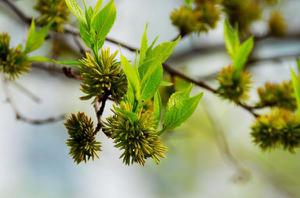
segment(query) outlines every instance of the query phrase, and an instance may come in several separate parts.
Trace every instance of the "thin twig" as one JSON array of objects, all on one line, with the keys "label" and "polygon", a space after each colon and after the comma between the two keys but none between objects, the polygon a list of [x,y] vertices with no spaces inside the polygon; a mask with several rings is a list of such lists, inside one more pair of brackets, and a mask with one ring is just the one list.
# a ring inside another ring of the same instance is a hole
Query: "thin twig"
[{"label": "thin twig", "polygon": [[203,105],[203,108],[206,114],[210,124],[213,129],[212,131],[214,131],[216,136],[216,142],[220,152],[231,165],[235,167],[236,171],[237,171],[233,178],[233,180],[238,182],[242,181],[245,182],[249,180],[251,175],[250,171],[242,165],[242,164],[234,155],[231,150],[225,135],[224,131],[223,131],[221,126],[219,126],[218,122],[215,122],[214,117],[209,110],[208,111],[207,105]]},{"label": "thin twig", "polygon": [[30,124],[39,125],[47,124],[57,122],[64,120],[65,116],[66,115],[60,115],[56,117],[50,117],[43,119],[37,119],[29,118],[23,115],[18,109],[11,95],[10,96],[10,92],[8,89],[8,80],[4,78],[2,80],[3,90],[5,95],[6,101],[11,107],[15,114],[16,119]]},{"label": "thin twig", "polygon": [[9,0],[0,0],[3,2],[19,17],[19,19],[27,24],[30,24],[31,22],[31,18],[27,16],[27,15],[23,13],[23,11],[18,8],[14,3]]},{"label": "thin twig", "polygon": [[15,81],[12,84],[23,93],[35,102],[38,103],[40,103],[41,99],[31,91],[19,83]]},{"label": "thin twig", "polygon": [[[102,122],[101,118],[104,112],[105,106],[109,96],[107,93],[106,95],[104,95],[100,101],[96,101],[95,105],[94,106],[97,119],[97,125],[94,131],[94,135],[96,135],[101,129],[103,125],[102,126]],[[103,133],[108,137],[111,137],[111,135],[107,133]],[[99,105],[100,104],[102,105]]]}]

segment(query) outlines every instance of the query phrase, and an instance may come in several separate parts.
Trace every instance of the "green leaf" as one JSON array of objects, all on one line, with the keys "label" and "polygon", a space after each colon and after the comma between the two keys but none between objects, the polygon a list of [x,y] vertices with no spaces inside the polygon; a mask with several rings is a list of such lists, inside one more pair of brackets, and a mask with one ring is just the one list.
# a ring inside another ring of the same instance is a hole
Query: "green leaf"
[{"label": "green leaf", "polygon": [[163,78],[163,70],[161,64],[162,63],[157,63],[157,60],[156,63],[150,63],[148,68],[147,71],[143,77],[141,84],[141,99],[143,100],[147,100],[153,97],[155,93],[159,87]]},{"label": "green leaf", "polygon": [[76,18],[81,22],[85,22],[85,19],[83,11],[79,6],[76,0],[65,0],[66,4],[67,5],[69,9]]},{"label": "green leaf", "polygon": [[85,43],[89,48],[92,48],[92,44],[91,46],[92,42],[90,32],[86,23],[80,23],[79,29],[80,31],[80,36]]},{"label": "green leaf", "polygon": [[297,103],[297,109],[296,114],[299,119],[300,119],[300,85],[299,78],[295,73],[293,69],[291,69],[291,74],[292,82],[294,90],[295,96]]},{"label": "green leaf", "polygon": [[41,47],[44,42],[49,30],[49,26],[46,26],[42,28],[37,31],[36,32],[35,23],[36,22],[32,21],[31,26],[29,30],[28,37],[26,42],[24,51],[25,53],[29,53]]},{"label": "green leaf", "polygon": [[95,7],[95,12],[98,12],[100,9],[103,2],[103,0],[98,0]]},{"label": "green leaf", "polygon": [[144,77],[149,69],[149,68],[154,67],[165,62],[173,52],[173,51],[179,40],[177,40],[173,42],[165,42],[160,44],[153,49],[150,49],[150,47],[147,51],[146,56],[143,62],[139,67],[139,74],[141,79],[143,80]]},{"label": "green leaf", "polygon": [[99,50],[102,46],[105,40],[105,38],[109,32],[113,25],[116,18],[116,8],[113,0],[111,0],[102,10],[93,17],[91,25],[92,25],[93,31],[95,31],[96,35],[94,42],[97,42],[97,50]]},{"label": "green leaf", "polygon": [[160,84],[161,87],[166,87],[173,86],[173,83],[166,81],[162,81]]},{"label": "green leaf", "polygon": [[143,36],[141,41],[140,56],[139,64],[141,65],[144,60],[145,59],[148,48],[148,44],[147,31],[148,27],[146,24]]},{"label": "green leaf", "polygon": [[194,0],[184,0],[185,5],[189,7],[191,7],[194,2]]},{"label": "green leaf", "polygon": [[161,63],[165,62],[171,55],[173,53],[174,49],[180,40],[180,38],[178,38],[178,39],[172,42],[165,42],[160,44],[153,49],[149,51],[148,51],[147,55],[147,59],[149,56],[150,60],[151,58],[155,59],[159,59]]},{"label": "green leaf", "polygon": [[203,94],[201,93],[195,96],[191,97],[189,97],[192,87],[190,86],[189,88],[183,91],[179,91],[171,95],[167,104],[167,108],[166,113],[164,117],[163,130],[162,132],[167,129],[172,129],[179,126],[190,117],[195,110]]},{"label": "green leaf", "polygon": [[123,70],[125,74],[129,85],[133,91],[135,95],[135,98],[139,100],[140,96],[140,85],[138,73],[136,69],[134,68],[133,67],[126,58],[122,54],[121,56],[121,64],[123,68]]},{"label": "green leaf", "polygon": [[143,100],[147,100],[153,97],[158,88],[163,78],[163,74],[162,63],[166,61],[172,53],[175,47],[179,40],[179,39],[173,42],[165,42],[160,44],[154,48],[152,49],[148,49],[146,55],[142,64],[138,67],[139,74],[141,81],[141,99]]},{"label": "green leaf", "polygon": [[300,71],[300,58],[297,58],[296,63],[297,61],[297,67],[299,73]]},{"label": "green leaf", "polygon": [[237,28],[235,29],[231,26],[228,20],[226,18],[224,25],[224,33],[225,45],[228,52],[232,60],[234,60],[235,55],[238,49],[240,44],[238,32]]},{"label": "green leaf", "polygon": [[154,105],[153,103],[154,108],[153,112],[154,116],[155,119],[157,124],[159,123],[161,116],[162,102],[159,92],[157,91],[154,96]]},{"label": "green leaf", "polygon": [[249,56],[252,51],[254,44],[254,40],[252,36],[251,38],[247,39],[239,48],[236,53],[233,61],[233,65],[236,71],[238,72],[242,71],[247,61]]},{"label": "green leaf", "polygon": [[[31,62],[37,62],[52,63],[61,65],[76,66],[77,66],[81,64],[79,61],[75,60],[65,60],[61,61],[52,59],[47,57],[41,56],[30,56],[32,57],[28,57],[27,60]],[[76,68],[78,67],[74,67]]]}]

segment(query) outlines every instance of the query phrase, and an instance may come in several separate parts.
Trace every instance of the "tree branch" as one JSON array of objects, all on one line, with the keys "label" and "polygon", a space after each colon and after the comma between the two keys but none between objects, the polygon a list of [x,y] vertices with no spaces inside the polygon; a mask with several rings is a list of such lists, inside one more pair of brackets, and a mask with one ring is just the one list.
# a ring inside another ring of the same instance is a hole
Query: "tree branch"
[{"label": "tree branch", "polygon": [[15,114],[16,119],[30,124],[39,125],[47,124],[57,122],[64,120],[65,116],[64,114],[56,117],[50,117],[43,119],[37,119],[29,118],[23,115],[18,109],[8,89],[8,80],[4,78],[2,80],[3,90],[5,95],[6,101],[7,102],[8,102]]}]

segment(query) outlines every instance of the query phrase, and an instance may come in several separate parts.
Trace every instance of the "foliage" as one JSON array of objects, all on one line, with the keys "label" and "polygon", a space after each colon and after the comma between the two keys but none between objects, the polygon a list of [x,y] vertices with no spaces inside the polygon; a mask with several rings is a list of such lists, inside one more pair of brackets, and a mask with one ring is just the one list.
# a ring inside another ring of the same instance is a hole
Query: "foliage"
[{"label": "foliage", "polygon": [[229,55],[232,61],[232,66],[229,66],[221,70],[221,71],[218,75],[217,79],[219,83],[219,87],[217,91],[222,97],[227,98],[237,103],[246,100],[248,97],[248,92],[250,88],[251,82],[251,77],[249,73],[244,71],[243,70],[250,54],[253,48],[254,42],[252,37],[248,39],[242,43],[240,43],[239,36],[237,28],[234,29],[229,23],[228,21],[225,21],[224,30],[225,45]]},{"label": "foliage", "polygon": [[[101,49],[106,36],[110,30],[116,17],[116,10],[113,1],[111,1],[101,9],[101,1],[98,2],[95,8],[85,6],[85,10],[81,9],[75,0],[67,0],[66,2],[70,10],[78,19],[80,26],[80,35],[85,43],[93,53],[86,53],[85,57],[81,59],[78,67],[82,81],[81,89],[86,95],[81,99],[87,99],[94,98],[93,102],[96,106],[100,101],[102,106],[109,97],[115,104],[111,116],[104,121],[98,116],[98,126],[102,127],[104,134],[113,139],[116,147],[123,151],[121,157],[126,165],[137,163],[144,165],[147,158],[152,158],[157,164],[165,154],[166,148],[161,141],[160,136],[165,130],[174,128],[186,120],[194,111],[201,97],[201,94],[190,98],[189,95],[191,87],[186,91],[175,93],[169,100],[166,113],[164,118],[161,117],[162,107],[159,94],[159,87],[166,82],[163,81],[163,69],[162,65],[172,53],[179,40],[171,42],[164,42],[156,45],[154,40],[151,45],[148,44],[147,31],[146,26],[141,42],[141,47],[139,52],[137,52],[136,60],[132,63],[122,54],[120,63],[116,59],[117,52],[111,55],[109,49],[105,50]],[[76,155],[75,150],[71,148],[71,154],[74,158]],[[161,120],[164,120],[163,128],[159,129]],[[77,122],[79,122],[84,117],[80,117]],[[92,132],[92,122],[89,127]],[[69,128],[69,134],[72,139],[72,135]],[[94,134],[98,134],[96,128]],[[97,53],[101,48],[100,55]],[[85,159],[76,162],[86,161]],[[80,134],[81,128],[78,128]]]},{"label": "foliage", "polygon": [[[300,77],[291,71],[292,81],[277,83],[267,83],[258,89],[259,102],[253,106],[246,104],[251,86],[251,74],[244,70],[251,58],[251,54],[254,47],[254,37],[250,35],[251,25],[263,15],[264,7],[276,4],[278,0],[246,0],[242,1],[234,0],[185,0],[183,5],[171,13],[171,21],[180,31],[176,40],[156,44],[157,38],[149,44],[146,27],[138,50],[120,42],[121,46],[136,52],[135,60],[130,60],[123,54],[118,58],[118,51],[111,53],[109,48],[104,49],[103,45],[116,20],[117,13],[114,1],[110,0],[106,5],[102,5],[102,0],[98,0],[94,7],[90,6],[83,0],[83,8],[74,0],[38,0],[35,9],[41,12],[37,19],[37,26],[33,20],[24,46],[10,47],[10,36],[4,33],[0,35],[0,70],[6,78],[14,80],[29,70],[32,62],[44,62],[72,67],[63,70],[67,76],[81,81],[82,100],[91,100],[96,113],[97,122],[94,126],[91,118],[81,112],[71,115],[66,119],[65,124],[69,137],[66,143],[69,147],[71,156],[77,164],[96,158],[101,150],[101,143],[96,140],[97,133],[101,130],[107,137],[112,139],[116,148],[120,149],[122,153],[120,157],[127,166],[136,163],[144,166],[147,159],[152,159],[157,163],[166,156],[167,148],[162,140],[162,136],[185,122],[195,111],[202,97],[202,92],[191,96],[193,88],[193,83],[242,107],[251,113],[256,118],[251,128],[251,133],[254,143],[264,150],[279,148],[293,152],[300,146]],[[214,88],[202,81],[197,81],[170,67],[166,62],[173,52],[181,38],[193,33],[204,33],[216,27],[223,13],[227,16],[224,23],[224,39],[227,52],[231,60],[231,64],[220,71],[217,77],[218,87]],[[70,12],[76,17],[78,24],[78,32],[67,32],[75,38],[79,36],[86,46],[79,45],[82,57],[67,61],[60,61],[41,56],[29,56],[33,52],[40,48],[49,34],[49,30],[60,32],[64,31],[64,25],[68,23]],[[287,28],[284,18],[280,12],[273,11],[268,20],[269,30],[268,35],[280,37],[285,35]],[[114,104],[110,116],[106,118],[102,117],[108,99]],[[257,108],[272,108],[269,113],[261,114],[256,113]],[[168,93],[164,93],[160,98],[163,86],[168,86]],[[164,70],[170,75],[169,82],[165,80]],[[298,60],[298,70],[300,67],[300,60]]]},{"label": "foliage", "polygon": [[10,48],[10,36],[6,33],[2,33],[0,36],[0,54],[1,52],[0,61],[0,72],[4,73],[8,78],[13,80],[17,78],[21,75],[29,71],[31,64],[30,58],[28,54],[38,49],[44,42],[45,38],[48,33],[48,27],[44,27],[38,30],[36,30],[34,21],[32,21],[25,46],[24,48],[20,45],[14,48]]},{"label": "foliage", "polygon": [[37,0],[35,7],[34,7],[40,14],[36,20],[37,20],[37,24],[41,25],[42,26],[47,26],[51,24],[50,28],[58,32],[63,32],[64,30],[64,25],[69,21],[69,17],[70,13],[68,8],[65,2],[65,0]]}]

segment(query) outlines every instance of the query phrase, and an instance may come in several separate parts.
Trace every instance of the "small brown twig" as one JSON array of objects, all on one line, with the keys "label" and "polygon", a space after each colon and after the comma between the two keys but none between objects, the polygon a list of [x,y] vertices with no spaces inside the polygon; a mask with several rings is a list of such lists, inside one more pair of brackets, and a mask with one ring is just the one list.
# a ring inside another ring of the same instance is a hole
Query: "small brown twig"
[{"label": "small brown twig", "polygon": [[[97,100],[94,106],[97,119],[97,125],[94,131],[94,135],[96,135],[101,129],[103,125],[102,122],[101,118],[104,112],[105,107],[106,103],[107,99],[108,101],[109,95],[108,94],[104,95],[98,102]],[[111,135],[107,133],[103,133],[108,137],[111,137]]]}]

